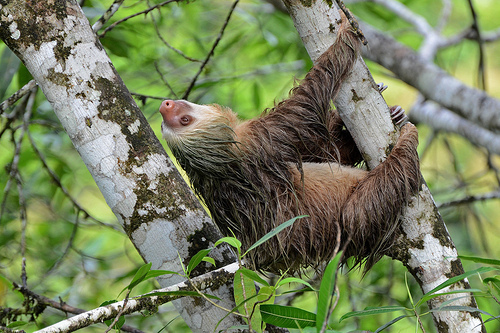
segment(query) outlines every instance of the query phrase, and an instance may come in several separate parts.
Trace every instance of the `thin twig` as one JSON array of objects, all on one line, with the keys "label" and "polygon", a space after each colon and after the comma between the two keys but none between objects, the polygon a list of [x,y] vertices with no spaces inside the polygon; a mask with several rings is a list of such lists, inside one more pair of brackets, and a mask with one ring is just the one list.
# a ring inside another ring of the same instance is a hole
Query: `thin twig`
[{"label": "thin twig", "polygon": [[177,95],[172,87],[168,82],[161,71],[158,66],[158,64],[155,60],[154,64],[156,72],[159,74],[162,81],[168,88],[172,94],[172,96],[176,99],[177,99]]},{"label": "thin twig", "polygon": [[3,102],[0,105],[0,115],[9,107],[11,106],[20,99],[30,92],[36,85],[36,84],[35,80],[34,80],[29,81],[29,82],[16,92]]},{"label": "thin twig", "polygon": [[155,9],[166,5],[175,2],[180,2],[184,0],[168,0],[154,6],[148,8],[140,12],[135,13],[122,19],[115,22],[106,28],[99,36],[99,38],[101,38],[105,36],[105,34],[117,26],[117,25],[137,16],[144,14],[148,14],[150,12]]},{"label": "thin twig", "polygon": [[70,236],[66,247],[62,254],[44,275],[42,278],[42,280],[46,278],[48,276],[55,270],[59,267],[63,260],[68,254],[70,249],[71,249],[79,227],[79,212],[76,213],[75,221],[72,232]]},{"label": "thin twig", "polygon": [[124,310],[126,307],[128,302],[131,289],[128,289],[127,293],[123,302],[123,306],[116,316],[112,322],[105,331],[104,333],[108,333],[114,326],[118,321],[119,319],[123,314]]},{"label": "thin twig", "polygon": [[158,37],[166,47],[172,50],[178,54],[182,57],[189,61],[194,62],[201,62],[201,60],[195,59],[188,56],[181,51],[171,45],[164,39],[159,30],[156,20],[152,14],[151,18],[156,31]]},{"label": "thin twig", "polygon": [[235,0],[233,4],[230,9],[225,21],[212,47],[210,51],[203,62],[195,76],[193,78],[189,86],[181,99],[187,99],[197,80],[199,76],[203,70],[214,53],[215,49],[219,43],[223,35],[232,15],[239,1],[240,0]]},{"label": "thin twig", "polygon": [[97,33],[104,25],[116,12],[120,7],[124,1],[125,0],[115,0],[113,3],[103,15],[93,24],[92,29],[93,31]]},{"label": "thin twig", "polygon": [[482,41],[478,18],[473,4],[471,0],[468,0],[469,6],[473,21],[471,28],[475,31],[476,35],[476,39],[478,46],[479,52],[478,75],[478,82],[481,89],[486,90],[486,74],[484,66],[485,66],[485,61],[484,42]]},{"label": "thin twig", "polygon": [[[80,314],[86,312],[85,310],[71,306],[60,299],[59,301],[53,300],[45,296],[38,294],[27,288],[19,285],[14,282],[13,285],[14,289],[20,292],[25,298],[34,299],[40,305],[44,307],[50,307],[63,312],[66,314]],[[140,330],[128,325],[123,325],[121,328],[122,331],[134,333],[144,333]]]},{"label": "thin twig", "polygon": [[455,206],[465,204],[481,201],[500,199],[500,190],[496,190],[488,193],[477,195],[472,195],[464,196],[466,197],[460,199],[447,202],[438,205],[439,210],[440,209]]},{"label": "thin twig", "polygon": [[28,137],[30,141],[33,150],[36,154],[42,163],[44,168],[46,169],[53,182],[60,188],[63,193],[71,202],[76,209],[80,212],[84,213],[84,217],[92,220],[103,226],[109,227],[117,231],[122,232],[122,229],[115,225],[101,221],[93,216],[78,203],[69,192],[66,188],[61,182],[61,181],[55,172],[49,167],[47,162],[44,156],[40,151],[37,146],[32,137],[30,131],[28,131]]}]

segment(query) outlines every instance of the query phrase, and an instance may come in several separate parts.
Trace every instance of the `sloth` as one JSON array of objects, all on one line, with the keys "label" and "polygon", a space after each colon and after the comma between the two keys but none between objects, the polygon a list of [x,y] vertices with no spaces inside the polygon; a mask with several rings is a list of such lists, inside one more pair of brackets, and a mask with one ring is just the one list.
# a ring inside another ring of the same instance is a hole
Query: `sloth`
[{"label": "sloth", "polygon": [[332,105],[341,84],[350,73],[359,52],[360,44],[355,34],[344,18],[335,43],[321,56],[299,85],[292,89],[290,97],[264,112],[259,118],[241,121],[231,109],[216,104],[200,105],[184,100],[167,100],[162,102],[159,111],[163,117],[162,134],[173,154],[186,172],[194,190],[208,208],[214,221],[224,234],[237,236],[245,249],[282,223],[297,216],[306,215],[260,246],[250,252],[247,260],[253,268],[271,272],[300,271],[309,267],[317,268],[332,258],[340,247],[344,250],[343,259],[354,258],[354,264],[365,263],[366,271],[390,250],[397,236],[400,216],[411,196],[417,192],[420,184],[419,160],[417,152],[418,138],[416,127],[407,121],[404,111],[399,107],[390,108],[394,123],[403,123],[398,141],[385,161],[369,172],[356,166],[363,160],[353,140]]}]

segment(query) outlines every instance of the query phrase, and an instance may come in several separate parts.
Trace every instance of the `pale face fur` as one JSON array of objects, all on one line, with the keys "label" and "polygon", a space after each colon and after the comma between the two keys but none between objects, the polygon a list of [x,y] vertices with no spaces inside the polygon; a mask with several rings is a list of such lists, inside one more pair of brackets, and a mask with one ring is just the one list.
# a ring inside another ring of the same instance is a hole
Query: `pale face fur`
[{"label": "pale face fur", "polygon": [[163,137],[167,142],[176,141],[184,136],[195,136],[201,131],[206,132],[212,123],[222,123],[231,127],[235,126],[237,122],[236,115],[229,109],[220,106],[216,104],[208,105],[201,105],[183,100],[167,100],[162,102],[160,109],[163,119],[161,128]]}]

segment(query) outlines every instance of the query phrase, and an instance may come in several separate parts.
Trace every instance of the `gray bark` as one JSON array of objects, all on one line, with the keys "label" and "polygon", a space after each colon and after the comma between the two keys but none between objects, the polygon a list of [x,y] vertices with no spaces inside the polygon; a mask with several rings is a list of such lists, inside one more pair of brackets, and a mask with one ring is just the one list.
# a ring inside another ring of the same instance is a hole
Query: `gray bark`
[{"label": "gray bark", "polygon": [[[191,256],[214,243],[221,235],[170,160],[138,107],[124,85],[76,1],[64,1],[46,0],[32,1],[15,0],[7,2],[0,0],[0,37],[17,55],[24,63],[44,93],[89,170],[106,200],[144,260],[152,263],[152,268],[182,272],[180,260],[186,265]],[[219,321],[226,313],[202,299],[183,298],[174,304],[186,322],[194,332],[213,331]],[[231,282],[213,290],[204,290],[221,298],[220,304],[229,309],[234,307]],[[235,257],[228,247],[223,246],[212,253],[219,267],[235,261]],[[174,275],[158,278],[160,285],[164,287],[180,282],[182,277]],[[227,327],[242,323],[234,316],[229,316],[219,328]],[[195,274],[203,273],[206,268],[201,268]]]}]

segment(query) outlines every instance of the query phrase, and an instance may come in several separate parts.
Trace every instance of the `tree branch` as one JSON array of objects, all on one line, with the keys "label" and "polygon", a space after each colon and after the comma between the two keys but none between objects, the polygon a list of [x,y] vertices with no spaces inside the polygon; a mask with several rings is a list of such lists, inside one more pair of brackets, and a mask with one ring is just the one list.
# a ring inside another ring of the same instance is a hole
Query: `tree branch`
[{"label": "tree branch", "polygon": [[472,122],[467,120],[448,110],[441,107],[433,101],[419,101],[410,109],[410,120],[424,123],[436,130],[442,130],[448,132],[455,133],[462,136],[467,139],[472,143],[485,148],[491,153],[500,154],[500,135],[486,129]]},{"label": "tree branch", "polygon": [[365,23],[360,23],[362,28],[371,46],[363,50],[363,56],[382,65],[393,72],[400,79],[417,89],[426,98],[434,101],[463,117],[493,132],[500,132],[500,100],[493,98],[483,91],[469,87],[450,75],[440,68],[414,51]]},{"label": "tree branch", "polygon": [[[113,319],[118,316],[132,313],[147,309],[154,309],[161,305],[183,297],[183,295],[168,295],[168,293],[179,291],[189,291],[204,290],[208,288],[213,290],[219,288],[232,279],[235,273],[239,268],[239,263],[234,263],[221,268],[169,287],[152,291],[146,294],[97,308],[77,315],[40,330],[36,333],[50,333],[69,332],[108,320]],[[167,295],[158,296],[159,293],[167,293]]]}]

